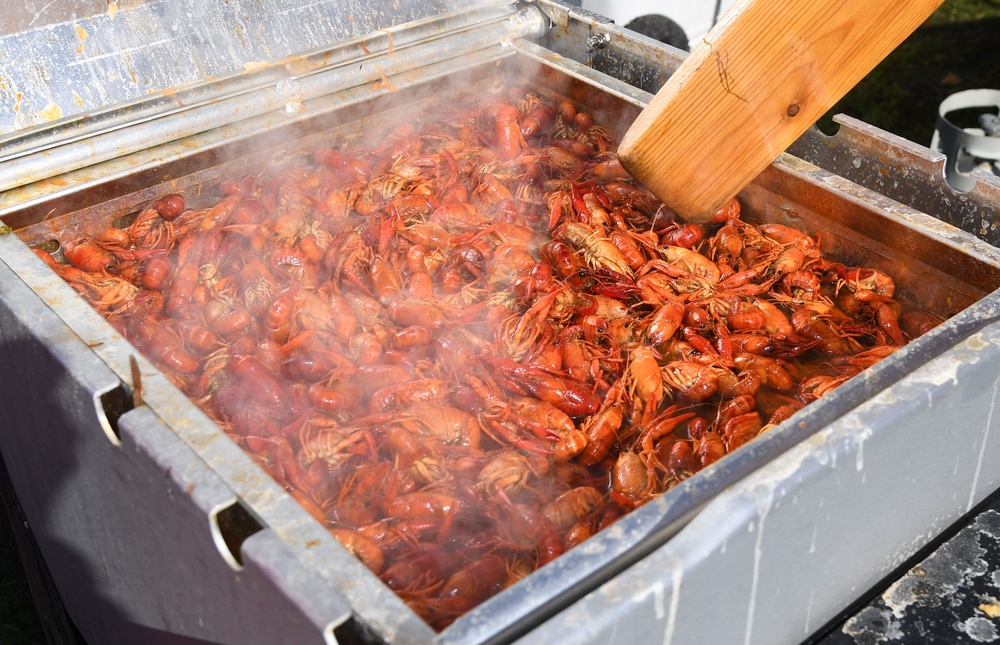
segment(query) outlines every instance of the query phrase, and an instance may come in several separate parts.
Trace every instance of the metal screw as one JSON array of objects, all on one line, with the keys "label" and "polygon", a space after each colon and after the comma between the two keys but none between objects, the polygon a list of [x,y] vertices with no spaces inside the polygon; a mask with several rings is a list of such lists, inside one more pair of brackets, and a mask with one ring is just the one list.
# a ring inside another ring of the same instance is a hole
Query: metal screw
[{"label": "metal screw", "polygon": [[590,34],[586,39],[586,44],[588,51],[597,50],[605,48],[610,41],[611,40],[609,35],[605,33]]}]

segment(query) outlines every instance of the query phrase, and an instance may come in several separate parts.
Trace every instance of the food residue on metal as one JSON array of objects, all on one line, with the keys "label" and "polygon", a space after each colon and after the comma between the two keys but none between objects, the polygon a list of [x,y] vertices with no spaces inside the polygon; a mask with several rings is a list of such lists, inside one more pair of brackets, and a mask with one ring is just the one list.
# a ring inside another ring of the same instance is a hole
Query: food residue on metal
[{"label": "food residue on metal", "polygon": [[141,373],[136,359],[134,355],[129,355],[129,363],[133,388],[133,403],[134,407],[139,407],[143,405],[142,390]]},{"label": "food residue on metal", "polygon": [[46,120],[53,121],[63,117],[63,112],[61,107],[54,103],[49,103],[46,107],[39,111],[37,115],[41,118]]},{"label": "food residue on metal", "polygon": [[84,42],[88,39],[89,35],[84,28],[77,24],[78,25],[73,25],[78,38],[81,41],[76,50],[77,54],[81,54],[83,50],[83,46]]},{"label": "food residue on metal", "polygon": [[379,75],[381,80],[371,84],[371,88],[376,90],[383,89],[392,92],[396,92],[399,88],[392,84],[388,78],[376,64],[375,69]]}]

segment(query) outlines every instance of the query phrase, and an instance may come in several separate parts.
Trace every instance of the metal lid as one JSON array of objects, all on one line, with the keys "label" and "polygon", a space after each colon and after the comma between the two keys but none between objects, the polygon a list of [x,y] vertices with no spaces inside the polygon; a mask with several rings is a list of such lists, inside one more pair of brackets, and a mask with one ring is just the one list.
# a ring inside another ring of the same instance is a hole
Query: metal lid
[{"label": "metal lid", "polygon": [[22,3],[7,3],[0,17],[0,151],[5,147],[5,135],[58,122],[79,121],[111,106],[134,104],[136,118],[160,111],[157,106],[169,102],[169,109],[177,108],[176,90],[229,77],[251,77],[280,65],[286,59],[410,23],[473,9],[513,4],[513,0],[174,0],[158,2],[138,0],[26,0]]}]

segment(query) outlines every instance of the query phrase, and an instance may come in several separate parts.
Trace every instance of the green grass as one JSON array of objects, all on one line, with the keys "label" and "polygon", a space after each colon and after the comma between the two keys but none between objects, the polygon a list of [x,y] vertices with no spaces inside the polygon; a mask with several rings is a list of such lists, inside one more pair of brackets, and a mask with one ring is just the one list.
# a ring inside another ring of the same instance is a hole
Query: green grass
[{"label": "green grass", "polygon": [[929,19],[927,24],[934,25],[947,24],[957,22],[977,20],[1000,16],[1000,1],[994,0],[950,0],[939,7]]},{"label": "green grass", "polygon": [[4,645],[35,645],[44,642],[42,637],[23,573],[18,559],[17,552],[7,525],[7,517],[0,507],[0,574],[0,642]]},{"label": "green grass", "polygon": [[948,0],[920,27],[825,115],[818,123],[821,130],[830,134],[837,128],[832,122],[833,114],[843,113],[923,145],[929,145],[934,129],[939,104],[947,96],[958,91],[980,88],[1000,89],[1000,49],[998,43],[1000,32],[1000,0]]}]

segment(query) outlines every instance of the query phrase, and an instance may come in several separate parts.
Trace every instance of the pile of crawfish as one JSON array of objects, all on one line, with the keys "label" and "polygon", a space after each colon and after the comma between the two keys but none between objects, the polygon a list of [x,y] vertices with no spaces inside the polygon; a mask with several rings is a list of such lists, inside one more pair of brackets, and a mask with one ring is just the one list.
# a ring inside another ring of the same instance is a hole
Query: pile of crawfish
[{"label": "pile of crawfish", "polygon": [[188,209],[181,194],[166,195],[140,212],[129,226],[62,243],[66,261],[37,252],[346,546],[433,626],[439,628],[683,479],[728,454],[940,321],[918,311],[903,313],[889,275],[824,259],[816,238],[779,224],[754,225],[741,220],[739,202],[730,202],[708,225],[685,224],[628,175],[614,154],[610,135],[570,101],[554,104],[515,87],[456,108],[419,128],[400,124],[373,144],[321,149],[266,178],[250,176],[221,182],[219,200],[204,209]]}]

